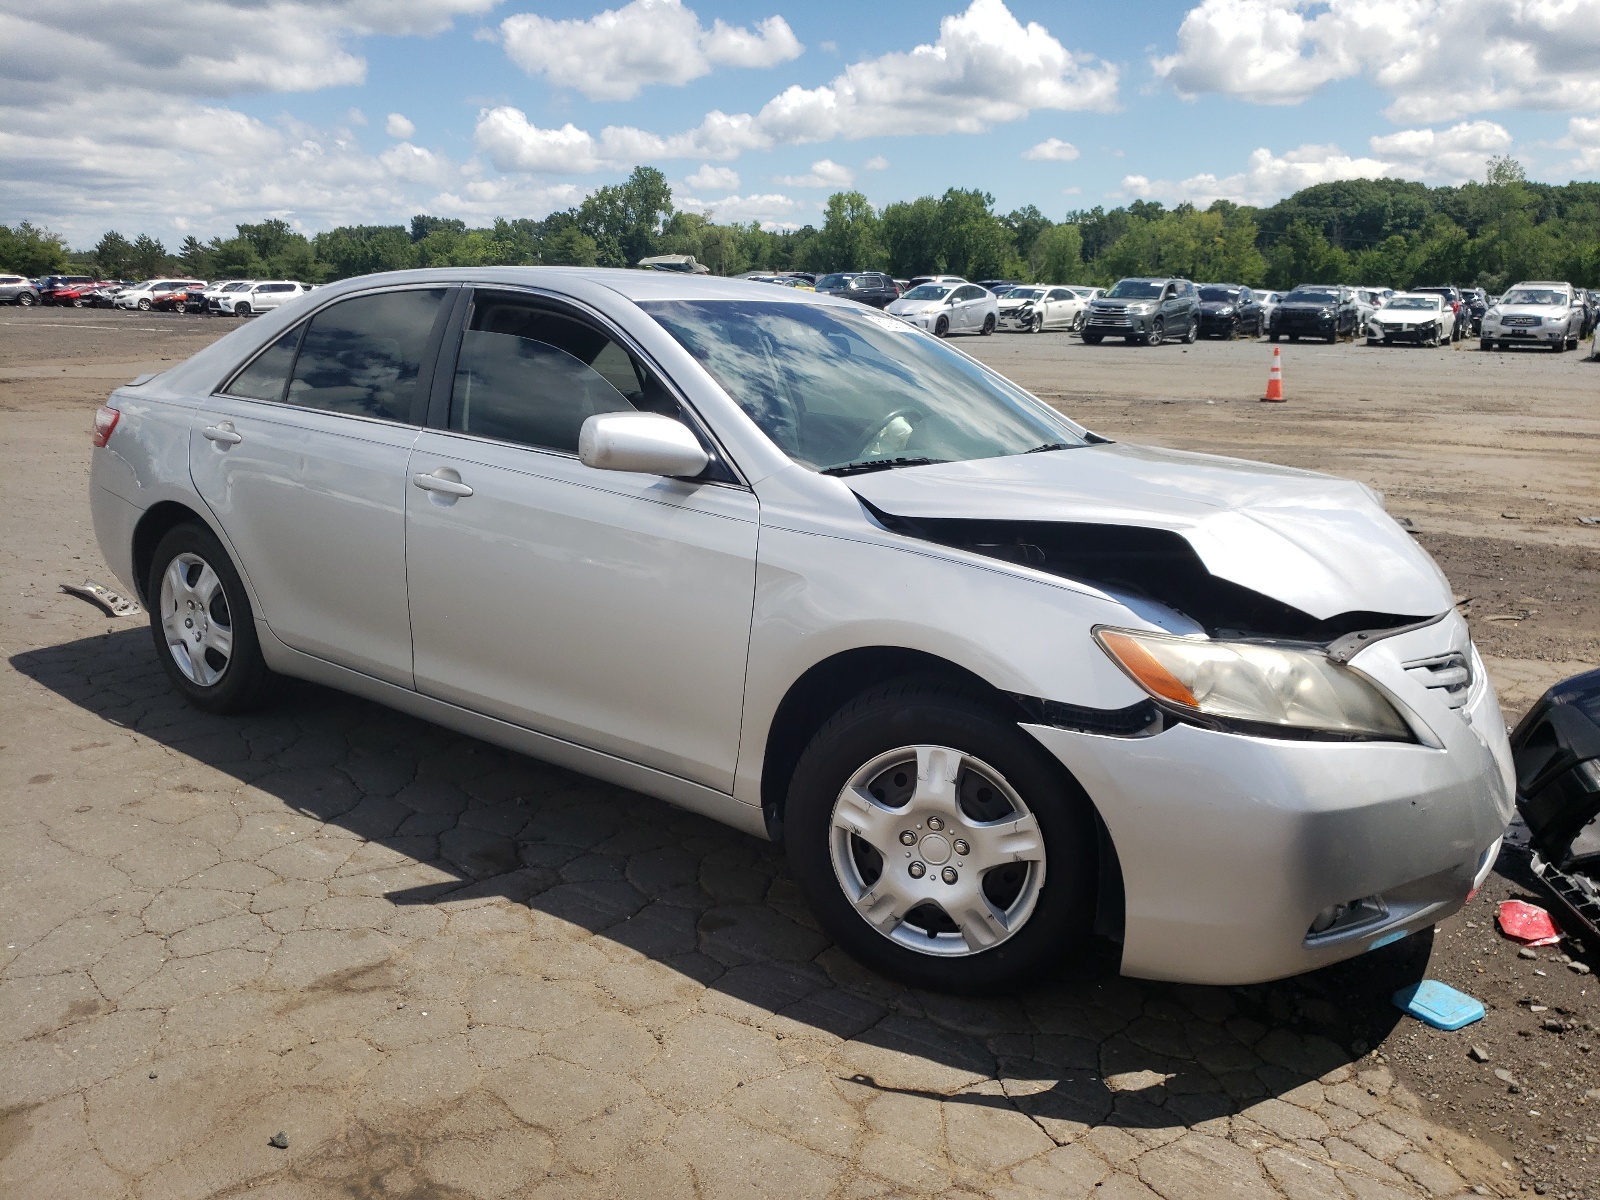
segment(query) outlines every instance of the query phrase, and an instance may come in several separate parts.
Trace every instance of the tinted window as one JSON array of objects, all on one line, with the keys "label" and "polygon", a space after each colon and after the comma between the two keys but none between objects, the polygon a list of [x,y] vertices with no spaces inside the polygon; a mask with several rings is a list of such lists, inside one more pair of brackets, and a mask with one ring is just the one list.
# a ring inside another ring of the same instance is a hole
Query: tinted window
[{"label": "tinted window", "polygon": [[305,325],[300,325],[282,335],[231,381],[223,390],[232,395],[261,400],[282,401],[290,371],[294,364],[295,352]]},{"label": "tinted window", "polygon": [[679,416],[677,405],[645,367],[604,332],[585,321],[521,297],[479,293],[460,346],[452,394],[450,427],[462,432],[576,454],[580,427],[589,416],[605,412],[643,410]]},{"label": "tinted window", "polygon": [[427,289],[374,294],[337,302],[316,315],[309,324],[286,399],[294,404],[328,411],[400,421],[411,421],[423,355],[446,289]]},{"label": "tinted window", "polygon": [[1073,293],[1066,289],[1055,289],[1049,292],[1047,299],[1050,301],[1068,301],[1075,298]]}]

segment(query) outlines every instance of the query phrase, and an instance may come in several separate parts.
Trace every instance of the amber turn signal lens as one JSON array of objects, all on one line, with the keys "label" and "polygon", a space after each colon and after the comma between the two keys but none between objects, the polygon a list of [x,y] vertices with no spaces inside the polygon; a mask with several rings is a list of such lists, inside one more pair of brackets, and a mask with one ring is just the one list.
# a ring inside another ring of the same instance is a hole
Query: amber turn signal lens
[{"label": "amber turn signal lens", "polygon": [[1153,694],[1190,708],[1199,708],[1199,703],[1191,691],[1142,645],[1131,637],[1108,630],[1101,630],[1098,636],[1102,644],[1134,679]]}]

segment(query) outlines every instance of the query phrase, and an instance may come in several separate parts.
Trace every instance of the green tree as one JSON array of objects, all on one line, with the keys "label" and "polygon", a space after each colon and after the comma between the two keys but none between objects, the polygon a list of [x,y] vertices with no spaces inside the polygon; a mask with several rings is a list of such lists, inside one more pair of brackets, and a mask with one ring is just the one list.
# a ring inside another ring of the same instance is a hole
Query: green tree
[{"label": "green tree", "polygon": [[555,265],[594,266],[598,264],[598,247],[594,240],[574,222],[560,226],[543,240],[542,257],[544,262]]},{"label": "green tree", "polygon": [[207,247],[216,277],[226,279],[244,279],[264,277],[268,272],[253,243],[247,238],[236,236],[229,239],[213,238]]},{"label": "green tree", "polygon": [[467,228],[464,221],[425,214],[418,214],[413,216],[410,223],[410,237],[413,242],[420,242],[434,232],[442,230],[458,233],[465,233]]},{"label": "green tree", "polygon": [[1022,268],[1011,232],[992,211],[993,198],[987,193],[974,189],[967,190],[951,188],[940,198],[938,206],[938,233],[948,271],[972,279],[993,278],[1022,274]]},{"label": "green tree", "polygon": [[1291,288],[1300,283],[1344,283],[1350,265],[1347,255],[1341,250],[1332,246],[1319,228],[1304,220],[1295,220],[1267,254],[1268,266],[1266,281],[1269,287],[1281,290]]},{"label": "green tree", "polygon": [[211,263],[209,251],[198,239],[191,235],[186,237],[181,245],[177,255],[178,262],[181,268],[193,275],[209,279]]},{"label": "green tree", "polygon": [[636,166],[625,183],[602,187],[584,199],[576,214],[578,224],[596,243],[600,266],[631,266],[657,252],[662,227],[673,215],[671,190],[663,173],[656,168]]},{"label": "green tree", "polygon": [[1079,227],[1072,224],[1059,224],[1045,229],[1035,238],[1031,247],[1029,261],[1029,273],[1035,281],[1056,284],[1078,281],[1083,278],[1082,239]]},{"label": "green tree", "polygon": [[140,234],[134,241],[128,261],[134,274],[141,279],[146,279],[162,274],[166,269],[168,260],[166,250],[161,242],[147,234]]},{"label": "green tree", "polygon": [[113,229],[105,233],[96,244],[92,254],[99,271],[104,277],[119,279],[126,277],[131,271],[132,246],[125,237]]},{"label": "green tree", "polygon": [[406,227],[397,226],[354,226],[340,227],[318,234],[313,240],[313,250],[322,270],[330,278],[343,278],[372,273],[405,269],[416,265],[417,256]]},{"label": "green tree", "polygon": [[32,277],[61,272],[67,265],[67,253],[64,239],[59,235],[23,220],[16,227],[0,226],[0,269]]},{"label": "green tree", "polygon": [[921,274],[944,273],[946,264],[940,237],[938,200],[926,195],[914,201],[893,203],[885,207],[880,217],[880,239],[887,253],[887,267],[895,275],[903,278]]},{"label": "green tree", "polygon": [[821,271],[880,269],[888,261],[880,238],[880,220],[865,196],[859,191],[833,193],[827,201],[823,228],[809,248],[809,256],[813,269]]},{"label": "green tree", "polygon": [[1053,223],[1035,206],[1031,204],[1014,210],[1000,219],[1012,235],[1017,258],[1032,262],[1034,244],[1041,234],[1052,227]]}]

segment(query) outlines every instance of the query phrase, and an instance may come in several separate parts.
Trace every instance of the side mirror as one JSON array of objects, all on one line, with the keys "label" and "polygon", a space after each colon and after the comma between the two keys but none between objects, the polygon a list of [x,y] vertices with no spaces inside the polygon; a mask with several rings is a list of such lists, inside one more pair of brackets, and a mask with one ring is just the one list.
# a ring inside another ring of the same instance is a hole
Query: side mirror
[{"label": "side mirror", "polygon": [[633,472],[684,478],[700,474],[711,460],[691,430],[677,419],[658,414],[634,412],[612,412],[591,416],[585,420],[580,430],[578,450],[580,462],[594,469]]}]

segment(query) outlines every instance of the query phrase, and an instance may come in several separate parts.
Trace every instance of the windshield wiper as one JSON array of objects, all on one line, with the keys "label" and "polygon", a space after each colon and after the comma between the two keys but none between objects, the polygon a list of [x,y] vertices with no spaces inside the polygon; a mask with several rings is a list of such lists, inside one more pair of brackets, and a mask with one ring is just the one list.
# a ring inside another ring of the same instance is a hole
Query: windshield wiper
[{"label": "windshield wiper", "polygon": [[1031,448],[1024,453],[1030,454],[1067,449],[1079,448],[1079,444],[1073,443],[1050,443]]},{"label": "windshield wiper", "polygon": [[819,473],[831,476],[844,476],[894,468],[937,464],[947,461],[926,457],[904,457],[862,460],[824,469]]}]

